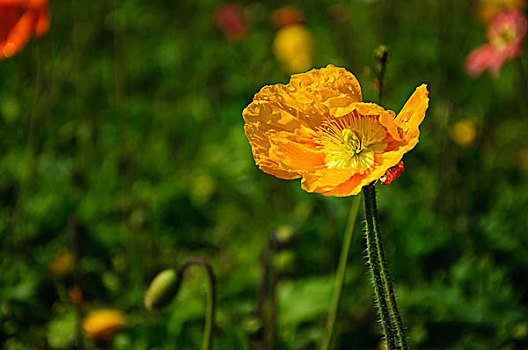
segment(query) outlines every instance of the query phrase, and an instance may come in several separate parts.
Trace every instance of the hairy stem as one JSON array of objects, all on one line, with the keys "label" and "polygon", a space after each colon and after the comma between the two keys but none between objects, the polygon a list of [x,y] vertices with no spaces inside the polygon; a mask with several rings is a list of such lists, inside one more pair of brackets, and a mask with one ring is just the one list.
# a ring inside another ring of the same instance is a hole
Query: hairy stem
[{"label": "hairy stem", "polygon": [[373,199],[372,203],[373,207],[373,215],[374,229],[376,244],[380,261],[381,273],[382,279],[384,283],[385,292],[388,297],[388,304],[391,315],[395,322],[397,340],[400,345],[402,350],[407,350],[407,343],[401,316],[399,312],[390,274],[387,261],[385,255],[381,235],[381,231],[379,225],[379,220],[377,211],[376,194],[375,187],[371,186],[369,189]]},{"label": "hairy stem", "polygon": [[380,258],[376,242],[376,222],[377,214],[375,200],[375,192],[373,186],[365,186],[363,190],[365,206],[366,226],[366,238],[368,257],[368,261],[374,287],[375,296],[380,315],[383,332],[387,343],[388,350],[397,350],[396,346],[390,314],[387,302],[387,298],[385,290],[385,284],[381,273]]}]

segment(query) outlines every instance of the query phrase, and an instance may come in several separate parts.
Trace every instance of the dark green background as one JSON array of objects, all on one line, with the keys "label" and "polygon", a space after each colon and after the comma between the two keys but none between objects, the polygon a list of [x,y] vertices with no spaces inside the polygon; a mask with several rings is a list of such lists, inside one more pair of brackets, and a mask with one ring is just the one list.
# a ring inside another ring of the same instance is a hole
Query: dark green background
[{"label": "dark green background", "polygon": [[[289,75],[274,58],[271,47],[276,30],[270,22],[270,12],[284,4],[278,1],[245,2],[250,30],[245,40],[234,44],[224,38],[212,19],[221,2],[212,0],[51,1],[51,28],[44,38],[31,41],[17,56],[0,62],[0,341],[6,349],[72,348],[75,308],[66,295],[74,277],[54,278],[47,267],[55,256],[71,249],[68,220],[78,220],[81,231],[83,312],[104,306],[119,309],[126,314],[130,327],[115,337],[111,349],[197,349],[201,341],[206,281],[198,269],[188,274],[177,300],[164,312],[149,315],[143,308],[142,294],[152,277],[162,269],[177,265],[190,256],[200,255],[212,262],[218,278],[218,307],[214,349],[255,349],[261,335],[255,315],[260,253],[272,232],[282,225],[292,225],[298,234],[295,244],[276,259],[282,275],[279,290],[278,349],[316,349],[324,324],[350,199],[329,198],[301,191],[299,181],[281,181],[257,169],[243,130],[242,110],[263,85],[288,82]],[[300,1],[290,3],[303,11],[315,43],[314,68],[332,63],[354,72],[362,85],[365,101],[377,101],[373,85],[374,49],[382,43],[391,51],[385,81],[385,107],[398,111],[419,83],[428,82],[431,101],[418,146],[405,156],[406,172],[390,186],[378,186],[379,207],[388,255],[412,349],[528,349],[528,164],[527,95],[522,89],[519,61],[507,62],[496,81],[485,75],[474,80],[463,73],[463,60],[471,50],[486,41],[485,27],[475,15],[476,1],[445,0],[367,1],[353,0],[340,4],[349,20],[338,24],[330,14],[331,1]],[[349,262],[344,298],[337,325],[336,349],[375,349],[381,336],[363,251],[362,223],[358,220]],[[477,122],[477,138],[472,146],[461,148],[450,139],[454,122],[467,119]]]}]

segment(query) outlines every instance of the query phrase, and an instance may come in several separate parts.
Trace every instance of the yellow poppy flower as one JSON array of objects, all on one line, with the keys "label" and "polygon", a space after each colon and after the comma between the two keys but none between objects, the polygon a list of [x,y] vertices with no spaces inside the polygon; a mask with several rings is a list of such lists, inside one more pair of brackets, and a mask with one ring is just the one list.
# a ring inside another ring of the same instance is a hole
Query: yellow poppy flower
[{"label": "yellow poppy flower", "polygon": [[458,122],[454,124],[452,131],[452,137],[454,142],[458,145],[464,147],[470,146],[474,141],[476,137],[476,126],[474,122],[470,120],[464,120]]},{"label": "yellow poppy flower", "polygon": [[279,84],[264,87],[255,96],[252,103],[244,109],[245,131],[251,145],[256,164],[265,172],[283,179],[303,178],[301,184],[304,190],[330,196],[343,197],[358,194],[363,187],[383,177],[388,169],[398,164],[405,153],[411,150],[418,143],[419,131],[418,127],[423,120],[428,106],[428,91],[425,83],[417,88],[398,115],[375,104],[362,102],[361,89],[355,76],[344,69],[329,65],[325,68],[315,69],[305,73],[293,75],[287,85]]},{"label": "yellow poppy flower", "polygon": [[310,68],[312,64],[314,45],[313,39],[311,34],[305,26],[300,24],[296,24],[292,25],[289,25],[279,30],[273,42],[273,52],[277,59],[289,73],[296,73],[304,71]]},{"label": "yellow poppy flower", "polygon": [[120,331],[126,327],[126,321],[122,313],[116,310],[110,309],[101,309],[90,312],[83,320],[82,326],[85,333],[91,338],[99,340],[110,340],[116,332]]}]

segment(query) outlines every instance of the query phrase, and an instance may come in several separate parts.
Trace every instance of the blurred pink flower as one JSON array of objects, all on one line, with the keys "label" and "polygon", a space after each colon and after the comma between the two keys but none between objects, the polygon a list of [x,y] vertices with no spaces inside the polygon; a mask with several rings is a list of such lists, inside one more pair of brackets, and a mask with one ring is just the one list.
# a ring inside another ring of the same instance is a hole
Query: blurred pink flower
[{"label": "blurred pink flower", "polygon": [[488,43],[476,49],[469,54],[465,62],[465,68],[469,75],[479,75],[488,68],[495,77],[497,77],[502,66],[506,61],[520,56],[522,52],[522,42],[527,32],[528,22],[525,16],[519,10],[509,10],[496,15],[488,28]]},{"label": "blurred pink flower", "polygon": [[248,29],[244,20],[244,8],[240,5],[233,3],[227,3],[222,5],[216,10],[215,15],[215,21],[217,26],[225,37],[229,40],[234,42],[243,40],[247,36]]}]

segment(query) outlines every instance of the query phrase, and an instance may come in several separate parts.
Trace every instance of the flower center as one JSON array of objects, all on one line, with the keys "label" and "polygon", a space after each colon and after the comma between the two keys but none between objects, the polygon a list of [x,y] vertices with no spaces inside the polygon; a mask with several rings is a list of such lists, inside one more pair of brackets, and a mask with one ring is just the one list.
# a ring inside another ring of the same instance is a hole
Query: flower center
[{"label": "flower center", "polygon": [[500,32],[501,33],[491,40],[491,43],[497,50],[501,51],[503,50],[514,41],[516,37],[516,33],[514,28],[510,27],[506,27]]},{"label": "flower center", "polygon": [[386,131],[378,121],[377,116],[364,116],[360,115],[356,112],[351,114],[330,122],[324,123],[321,128],[322,134],[321,143],[325,153],[325,164],[327,168],[346,169],[351,169],[359,173],[363,173],[373,165],[375,153],[380,153],[384,151],[387,145],[383,140],[386,136]]}]

